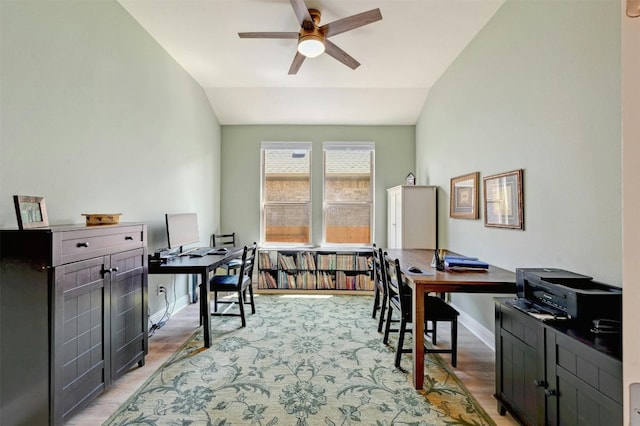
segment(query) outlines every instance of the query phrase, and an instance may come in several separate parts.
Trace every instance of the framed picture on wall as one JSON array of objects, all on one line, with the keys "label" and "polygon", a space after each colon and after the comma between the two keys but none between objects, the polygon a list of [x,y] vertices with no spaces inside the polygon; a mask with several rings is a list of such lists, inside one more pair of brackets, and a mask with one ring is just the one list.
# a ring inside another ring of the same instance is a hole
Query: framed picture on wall
[{"label": "framed picture on wall", "polygon": [[450,182],[450,217],[462,219],[479,219],[478,198],[478,188],[479,172],[475,172],[468,174],[452,178]]},{"label": "framed picture on wall", "polygon": [[44,197],[14,195],[14,201],[19,229],[25,229],[41,227],[48,227],[48,220]]},{"label": "framed picture on wall", "polygon": [[523,197],[523,169],[513,171],[485,177],[484,180],[484,214],[485,226],[492,227],[506,228],[524,230]]}]

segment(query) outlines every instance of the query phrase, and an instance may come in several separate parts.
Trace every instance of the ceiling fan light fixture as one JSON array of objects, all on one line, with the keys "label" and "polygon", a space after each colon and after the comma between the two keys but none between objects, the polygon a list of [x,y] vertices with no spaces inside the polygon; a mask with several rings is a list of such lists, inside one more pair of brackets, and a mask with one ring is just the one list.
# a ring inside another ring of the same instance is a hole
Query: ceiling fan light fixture
[{"label": "ceiling fan light fixture", "polygon": [[323,38],[320,35],[313,33],[300,36],[299,41],[297,48],[298,52],[306,57],[310,58],[314,58],[322,54],[325,50],[325,46]]}]

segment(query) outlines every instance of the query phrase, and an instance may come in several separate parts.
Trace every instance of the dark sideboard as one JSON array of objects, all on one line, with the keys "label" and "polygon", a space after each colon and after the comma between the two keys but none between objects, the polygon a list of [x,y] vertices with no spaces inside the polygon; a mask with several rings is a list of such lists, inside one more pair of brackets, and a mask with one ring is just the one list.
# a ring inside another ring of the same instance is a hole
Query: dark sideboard
[{"label": "dark sideboard", "polygon": [[499,298],[495,300],[496,330],[496,395],[499,413],[504,415],[507,410],[523,425],[552,425],[610,426],[623,424],[622,346],[620,333],[602,334],[593,333],[588,324],[575,323],[569,320],[555,320],[545,321],[516,307],[518,302],[512,298]]},{"label": "dark sideboard", "polygon": [[147,230],[145,224],[122,224],[87,227],[83,225],[61,226],[20,230],[0,230],[0,425],[60,425],[102,392],[116,379],[136,364],[142,367],[147,351]]}]

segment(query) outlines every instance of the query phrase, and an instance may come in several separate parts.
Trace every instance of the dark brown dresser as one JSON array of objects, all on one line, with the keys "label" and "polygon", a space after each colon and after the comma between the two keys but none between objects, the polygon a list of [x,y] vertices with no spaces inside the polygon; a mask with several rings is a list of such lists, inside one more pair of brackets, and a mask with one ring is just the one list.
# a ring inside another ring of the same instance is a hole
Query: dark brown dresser
[{"label": "dark brown dresser", "polygon": [[1,425],[60,425],[102,392],[116,379],[136,364],[142,367],[147,350],[147,230],[145,224],[121,224],[90,227],[82,225],[59,226],[22,230],[0,230],[0,421]]}]

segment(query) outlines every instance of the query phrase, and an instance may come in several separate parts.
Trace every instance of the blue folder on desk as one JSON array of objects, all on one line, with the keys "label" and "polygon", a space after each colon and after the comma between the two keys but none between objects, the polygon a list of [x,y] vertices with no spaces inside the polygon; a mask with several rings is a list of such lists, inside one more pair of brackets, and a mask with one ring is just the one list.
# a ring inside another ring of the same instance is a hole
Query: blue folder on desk
[{"label": "blue folder on desk", "polygon": [[456,256],[445,256],[444,262],[446,268],[454,270],[469,270],[488,269],[489,267],[488,263],[481,261],[474,257]]}]

